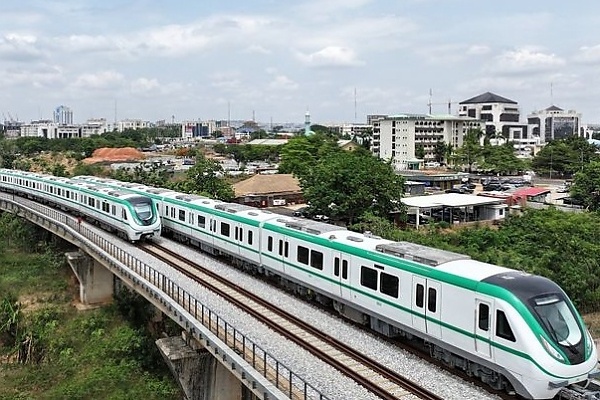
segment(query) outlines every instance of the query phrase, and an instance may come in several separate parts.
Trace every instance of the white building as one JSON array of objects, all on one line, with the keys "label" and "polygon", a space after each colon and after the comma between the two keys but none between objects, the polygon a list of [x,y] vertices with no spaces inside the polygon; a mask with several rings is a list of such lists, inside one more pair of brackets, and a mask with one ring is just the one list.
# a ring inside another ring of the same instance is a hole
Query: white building
[{"label": "white building", "polygon": [[70,125],[58,124],[48,120],[35,120],[30,123],[21,125],[20,137],[41,137],[49,139],[68,138],[81,138],[81,130],[79,125]]},{"label": "white building", "polygon": [[533,153],[536,147],[540,145],[541,141],[540,135],[533,132],[533,127],[525,123],[520,123],[520,110],[517,102],[489,92],[484,93],[459,103],[459,116],[480,119],[486,122],[484,130],[492,145],[498,145],[510,141],[515,143],[515,149],[521,152]]},{"label": "white building", "polygon": [[566,111],[554,105],[545,109],[533,112],[528,117],[528,123],[534,126],[534,133],[540,136],[543,142],[548,142],[555,139],[562,139],[571,136],[580,136],[581,114],[573,110]]},{"label": "white building", "polygon": [[[464,136],[470,129],[484,129],[485,122],[474,118],[448,115],[408,114],[388,116],[373,122],[373,135],[372,152],[382,159],[391,161],[396,170],[404,170],[419,169],[424,163],[435,161],[436,156],[435,149],[439,140],[456,148],[462,146]],[[417,146],[422,146],[425,152],[425,159],[417,159],[416,154]]]},{"label": "white building", "polygon": [[60,125],[73,125],[73,111],[69,107],[62,105],[55,109],[53,114],[54,118],[53,122]]},{"label": "white building", "polygon": [[151,123],[148,121],[144,121],[140,119],[127,119],[116,122],[116,131],[121,132],[128,129],[135,130],[140,129],[147,128],[151,127]]},{"label": "white building", "polygon": [[91,119],[88,119],[85,124],[80,125],[81,131],[81,137],[90,137],[93,135],[100,135],[108,131],[108,126],[107,122],[105,118],[95,118]]}]

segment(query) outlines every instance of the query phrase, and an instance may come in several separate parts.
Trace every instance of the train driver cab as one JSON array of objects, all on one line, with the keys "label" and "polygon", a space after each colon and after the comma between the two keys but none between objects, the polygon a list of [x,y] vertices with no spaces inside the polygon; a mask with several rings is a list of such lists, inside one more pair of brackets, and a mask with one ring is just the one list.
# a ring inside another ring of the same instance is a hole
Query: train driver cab
[{"label": "train driver cab", "polygon": [[[579,320],[568,300],[560,293],[553,293],[538,296],[531,299],[530,303],[535,315],[540,322],[543,328],[553,342],[551,347],[543,338],[544,346],[549,353],[562,362],[566,362],[563,355],[567,356],[569,363],[574,364],[578,364],[584,361],[587,357],[585,346],[585,339],[584,329],[580,324]],[[561,351],[557,351],[556,347]]]},{"label": "train driver cab", "polygon": [[126,200],[133,206],[134,213],[141,222],[142,225],[146,226],[150,225],[156,221],[157,215],[156,208],[153,202],[150,198],[142,196],[135,196]]}]

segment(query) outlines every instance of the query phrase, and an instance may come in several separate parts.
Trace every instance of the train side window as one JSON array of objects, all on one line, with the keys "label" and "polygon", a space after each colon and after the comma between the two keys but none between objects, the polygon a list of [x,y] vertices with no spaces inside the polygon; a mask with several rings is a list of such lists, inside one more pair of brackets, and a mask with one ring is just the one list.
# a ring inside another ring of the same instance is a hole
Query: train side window
[{"label": "train side window", "polygon": [[283,240],[280,239],[278,243],[278,252],[281,257],[283,254]]},{"label": "train side window", "polygon": [[340,258],[338,257],[334,257],[334,275],[337,277],[339,277],[340,273]]},{"label": "train side window", "polygon": [[517,341],[516,340],[509,323],[504,312],[500,310],[497,310],[496,315],[496,336],[507,340],[513,342]]},{"label": "train side window", "polygon": [[228,237],[230,236],[230,225],[226,223],[222,222],[221,223],[221,235]]},{"label": "train side window", "polygon": [[348,280],[348,262],[347,260],[343,260],[342,263],[342,279],[346,280],[347,278]]},{"label": "train side window", "polygon": [[484,331],[489,331],[489,306],[486,304],[480,303],[479,305],[478,328]]},{"label": "train side window", "polygon": [[185,221],[185,211],[183,210],[179,210],[178,213],[178,219],[181,221]]},{"label": "train side window", "polygon": [[88,197],[88,204],[90,207],[94,207],[95,203],[94,205],[94,198],[90,197],[89,199]]},{"label": "train side window", "polygon": [[169,206],[165,206],[165,216],[167,216],[168,218],[169,212]]},{"label": "train side window", "polygon": [[417,284],[416,287],[416,294],[415,303],[417,307],[422,308],[424,305],[424,286],[421,284]]},{"label": "train side window", "polygon": [[242,241],[243,241],[243,228],[240,227],[239,230],[239,239],[237,240]]},{"label": "train side window", "polygon": [[391,297],[398,298],[399,288],[399,278],[396,276],[381,272],[380,292],[387,295]]},{"label": "train side window", "polygon": [[378,281],[378,277],[377,270],[365,266],[361,266],[361,273],[360,282],[362,286],[375,290],[377,290]]},{"label": "train side window", "polygon": [[111,206],[111,211],[112,215],[116,215],[116,206],[114,205]]},{"label": "train side window", "polygon": [[207,219],[203,216],[199,215],[197,217],[197,223],[199,227],[204,228],[205,228],[206,220]]},{"label": "train side window", "polygon": [[175,218],[175,207],[171,207],[171,218]]},{"label": "train side window", "polygon": [[436,312],[437,304],[437,293],[436,289],[432,288],[428,288],[428,311],[434,313]]},{"label": "train side window", "polygon": [[248,235],[248,244],[251,245],[253,244],[253,231],[251,230],[249,230]]},{"label": "train side window", "polygon": [[284,257],[289,257],[289,242],[286,241],[284,245]]},{"label": "train side window", "polygon": [[298,246],[297,259],[297,261],[303,264],[308,265],[309,263],[309,249],[305,247],[301,246]]},{"label": "train side window", "polygon": [[271,236],[269,236],[268,239],[267,247],[268,251],[272,252],[273,250],[273,237]]},{"label": "train side window", "polygon": [[191,225],[193,225],[194,221],[194,214],[190,212],[189,215],[188,219],[188,223]]},{"label": "train side window", "polygon": [[323,269],[323,253],[318,251],[312,250],[311,252],[311,256],[310,265],[314,268],[321,270]]},{"label": "train side window", "polygon": [[102,202],[102,211],[108,213],[109,213],[110,205],[106,202]]},{"label": "train side window", "polygon": [[123,207],[122,212],[122,218],[123,220],[127,220],[127,214],[125,209]]}]

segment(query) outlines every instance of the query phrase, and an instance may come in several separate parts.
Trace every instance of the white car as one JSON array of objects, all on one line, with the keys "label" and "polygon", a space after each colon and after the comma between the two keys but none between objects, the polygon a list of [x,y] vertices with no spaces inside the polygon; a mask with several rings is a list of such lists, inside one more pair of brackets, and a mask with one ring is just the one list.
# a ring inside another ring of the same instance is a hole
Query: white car
[{"label": "white car", "polygon": [[570,189],[563,185],[556,187],[556,193],[568,193]]}]

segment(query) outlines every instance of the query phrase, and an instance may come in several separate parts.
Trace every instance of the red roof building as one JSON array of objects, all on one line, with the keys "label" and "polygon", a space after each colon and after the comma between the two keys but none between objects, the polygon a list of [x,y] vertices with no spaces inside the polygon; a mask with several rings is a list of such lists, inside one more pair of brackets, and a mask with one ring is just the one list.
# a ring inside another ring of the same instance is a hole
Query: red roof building
[{"label": "red roof building", "polygon": [[525,187],[517,189],[512,193],[516,195],[526,196],[528,201],[536,202],[540,202],[542,203],[546,201],[546,197],[551,193],[551,189],[540,187]]}]

